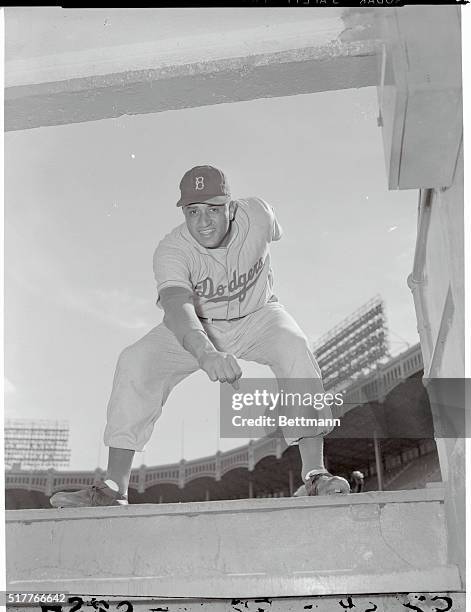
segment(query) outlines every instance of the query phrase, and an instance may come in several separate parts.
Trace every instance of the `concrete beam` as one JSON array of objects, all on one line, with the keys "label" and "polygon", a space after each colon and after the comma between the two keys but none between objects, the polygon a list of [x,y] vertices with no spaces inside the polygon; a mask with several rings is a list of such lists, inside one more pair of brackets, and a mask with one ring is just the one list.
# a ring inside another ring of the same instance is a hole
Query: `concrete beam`
[{"label": "concrete beam", "polygon": [[93,595],[126,595],[130,597],[286,597],[343,594],[450,591],[461,591],[461,585],[456,567],[447,565],[442,491],[436,488],[416,491],[366,493],[318,498],[261,499],[157,505],[149,504],[124,507],[6,511],[7,590],[17,592],[46,592],[58,590]]},{"label": "concrete beam", "polygon": [[111,118],[127,115],[159,112],[215,104],[377,85],[379,81],[377,55],[380,45],[375,38],[371,13],[366,11],[360,23],[356,20],[351,27],[340,9],[337,16],[315,21],[282,24],[176,39],[167,39],[152,43],[125,45],[7,61],[5,71],[5,127],[7,131]]}]

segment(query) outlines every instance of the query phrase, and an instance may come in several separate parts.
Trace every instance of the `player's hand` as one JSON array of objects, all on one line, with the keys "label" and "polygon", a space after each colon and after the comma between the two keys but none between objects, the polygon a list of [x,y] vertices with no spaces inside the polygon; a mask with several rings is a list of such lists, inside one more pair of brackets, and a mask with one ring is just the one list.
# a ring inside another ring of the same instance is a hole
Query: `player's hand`
[{"label": "player's hand", "polygon": [[204,352],[199,361],[199,365],[206,373],[211,381],[229,382],[237,391],[239,388],[238,381],[242,375],[242,371],[235,357],[231,354],[218,351]]}]

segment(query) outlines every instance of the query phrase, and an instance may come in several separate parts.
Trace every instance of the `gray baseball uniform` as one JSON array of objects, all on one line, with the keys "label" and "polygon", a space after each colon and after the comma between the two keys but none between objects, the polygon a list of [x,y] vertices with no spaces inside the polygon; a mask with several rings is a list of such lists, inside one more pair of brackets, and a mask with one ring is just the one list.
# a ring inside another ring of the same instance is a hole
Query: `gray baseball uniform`
[{"label": "gray baseball uniform", "polygon": [[[260,198],[238,199],[230,242],[224,247],[207,249],[199,244],[190,234],[185,223],[178,226],[159,243],[154,256],[154,270],[158,291],[173,286],[187,288],[193,292],[195,309],[209,338],[218,350],[233,354],[237,358],[268,365],[278,379],[303,379],[309,381],[311,392],[323,392],[320,370],[305,335],[273,294],[273,276],[270,263],[269,244],[281,238],[282,232],[271,206]],[[104,439],[107,446],[142,451],[152,433],[154,425],[172,388],[187,376],[200,368],[196,359],[180,345],[173,333],[162,323],[134,344],[125,349],[118,360],[111,397],[108,406]],[[311,428],[305,437],[328,433],[332,427]],[[325,419],[333,416],[326,406],[319,416]],[[289,444],[297,439],[284,435]]]}]

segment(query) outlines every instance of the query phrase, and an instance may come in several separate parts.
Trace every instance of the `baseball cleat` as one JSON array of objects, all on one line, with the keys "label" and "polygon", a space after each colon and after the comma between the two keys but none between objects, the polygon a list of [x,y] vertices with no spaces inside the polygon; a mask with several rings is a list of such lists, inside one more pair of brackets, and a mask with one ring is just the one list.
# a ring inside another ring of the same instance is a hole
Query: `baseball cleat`
[{"label": "baseball cleat", "polygon": [[304,484],[299,487],[298,488],[293,494],[294,497],[305,496],[309,495],[308,494],[306,488],[306,487]]},{"label": "baseball cleat", "polygon": [[307,478],[304,485],[306,490],[307,495],[311,496],[324,495],[347,494],[350,493],[350,486],[347,480],[341,477],[332,475],[328,472],[324,472],[315,474]]},{"label": "baseball cleat", "polygon": [[59,492],[53,495],[49,500],[51,505],[56,508],[73,507],[85,507],[108,506],[128,505],[128,501],[127,496],[121,494],[108,487],[106,483],[102,481],[96,484],[75,492]]}]

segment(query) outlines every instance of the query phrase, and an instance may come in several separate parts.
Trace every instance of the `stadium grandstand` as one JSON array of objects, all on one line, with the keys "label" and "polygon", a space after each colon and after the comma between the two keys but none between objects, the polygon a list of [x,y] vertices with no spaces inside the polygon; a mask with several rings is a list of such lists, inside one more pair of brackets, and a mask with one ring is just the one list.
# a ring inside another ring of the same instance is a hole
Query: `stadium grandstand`
[{"label": "stadium grandstand", "polygon": [[[322,369],[326,389],[344,390],[345,403],[334,417],[341,417],[341,426],[325,438],[326,465],[328,469],[351,480],[353,470],[359,470],[364,476],[364,491],[409,489],[440,486],[441,478],[428,395],[422,383],[423,367],[421,350],[418,344],[393,357],[389,353],[382,299],[376,297],[323,337],[314,349]],[[129,503],[162,503],[292,496],[301,485],[301,463],[297,446],[288,447],[282,438],[274,435],[251,441],[246,445],[210,456],[161,466],[141,466],[132,471],[129,493]],[[24,470],[16,465],[5,471],[6,509],[35,508],[49,508],[49,496],[59,490],[77,490],[102,478],[103,470],[94,471]]]},{"label": "stadium grandstand", "polygon": [[5,421],[4,436],[4,460],[6,468],[12,468],[34,470],[53,468],[67,468],[70,460],[70,448],[68,447],[69,429],[68,422],[60,421],[16,419],[9,419]]}]

